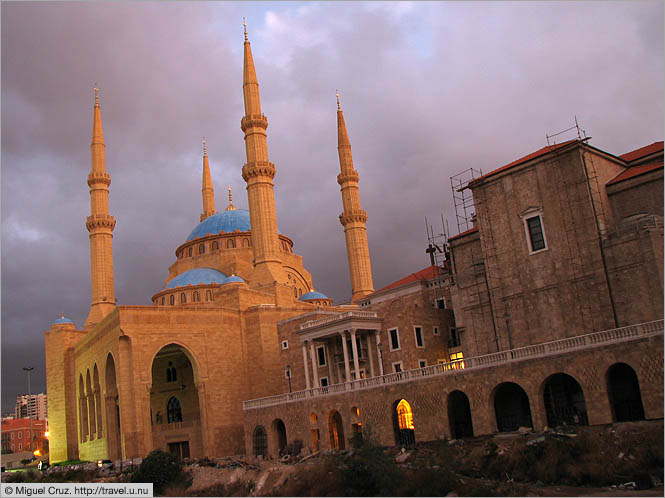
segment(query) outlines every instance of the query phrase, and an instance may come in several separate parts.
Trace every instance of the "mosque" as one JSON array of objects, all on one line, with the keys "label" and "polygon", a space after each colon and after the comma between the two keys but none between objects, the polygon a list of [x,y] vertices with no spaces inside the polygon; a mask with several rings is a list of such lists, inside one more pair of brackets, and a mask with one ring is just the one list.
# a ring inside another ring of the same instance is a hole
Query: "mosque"
[{"label": "mosque", "polygon": [[[662,214],[663,142],[656,143],[624,156],[613,156],[579,139],[546,148],[465,184],[477,200],[473,227],[446,242],[444,259],[381,289],[374,289],[366,228],[367,215],[360,203],[359,180],[339,99],[337,103],[339,174],[343,211],[339,218],[345,235],[352,295],[350,305],[336,305],[317,289],[290,237],[278,232],[273,188],[276,166],[269,161],[266,138],[268,121],[262,110],[251,48],[245,31],[243,83],[246,160],[241,172],[246,184],[249,210],[236,209],[229,190],[227,207],[217,212],[205,141],[203,150],[202,207],[200,222],[178,248],[162,289],[153,295],[150,307],[115,304],[112,243],[115,221],[108,208],[110,177],[106,170],[101,108],[95,91],[91,153],[89,230],[92,290],[90,311],[82,330],[67,318],[57,319],[45,333],[51,462],[142,457],[157,447],[187,457],[234,455],[278,456],[289,442],[298,441],[313,451],[344,448],[349,437],[370,427],[382,444],[406,444],[439,437],[463,437],[563,422],[592,424],[663,416],[663,371]],[[559,186],[545,193],[529,183],[546,181]],[[532,194],[511,195],[512,188]]]}]

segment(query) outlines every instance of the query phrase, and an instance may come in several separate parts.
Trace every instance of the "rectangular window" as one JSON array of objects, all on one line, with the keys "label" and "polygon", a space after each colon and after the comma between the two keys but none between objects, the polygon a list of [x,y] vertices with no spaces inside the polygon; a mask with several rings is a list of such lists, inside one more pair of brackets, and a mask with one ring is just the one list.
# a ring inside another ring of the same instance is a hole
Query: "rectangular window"
[{"label": "rectangular window", "polygon": [[455,353],[451,353],[450,356],[450,360],[452,363],[452,368],[455,369],[464,369],[465,365],[463,359],[463,353],[461,352],[457,352]]},{"label": "rectangular window", "polygon": [[283,340],[281,344],[282,350],[284,350],[288,349],[289,345],[288,344],[288,340]]},{"label": "rectangular window", "polygon": [[416,347],[420,348],[424,348],[424,344],[422,332],[422,327],[418,326],[415,326],[414,329]]},{"label": "rectangular window", "polygon": [[457,328],[450,328],[449,331],[449,344],[448,344],[450,348],[459,347],[461,343],[460,341],[459,332]]},{"label": "rectangular window", "polygon": [[389,330],[390,340],[390,351],[395,351],[400,349],[399,336],[399,332],[397,328]]},{"label": "rectangular window", "polygon": [[22,451],[22,445],[20,442],[18,446],[20,452],[21,449]]},{"label": "rectangular window", "polygon": [[433,327],[433,335],[438,336],[439,334],[439,327]]},{"label": "rectangular window", "polygon": [[326,366],[326,362],[325,347],[323,346],[317,346],[316,350],[317,354],[318,366],[321,367]]},{"label": "rectangular window", "polygon": [[18,434],[18,438],[21,439],[22,437],[22,432],[19,432]]},{"label": "rectangular window", "polygon": [[290,368],[285,368],[285,378],[287,379],[291,378],[291,372]]},{"label": "rectangular window", "polygon": [[539,215],[524,219],[529,239],[531,253],[546,249],[546,245],[545,236],[543,228],[541,216]]},{"label": "rectangular window", "polygon": [[402,362],[397,362],[392,364],[393,371],[394,373],[398,373],[403,371],[403,367]]},{"label": "rectangular window", "polygon": [[427,367],[427,360],[419,360],[419,368],[423,368]]},{"label": "rectangular window", "polygon": [[445,309],[446,307],[446,305],[445,298],[438,298],[436,301],[436,307],[439,309]]},{"label": "rectangular window", "polygon": [[320,380],[320,386],[322,387],[326,387],[329,385],[328,382],[328,378],[326,377],[322,377],[318,380]]}]

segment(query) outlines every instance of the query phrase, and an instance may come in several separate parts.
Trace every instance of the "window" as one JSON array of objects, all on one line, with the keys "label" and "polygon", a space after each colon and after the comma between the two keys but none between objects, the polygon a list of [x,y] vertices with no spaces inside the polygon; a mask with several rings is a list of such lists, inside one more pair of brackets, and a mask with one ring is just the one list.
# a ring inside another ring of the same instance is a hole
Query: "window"
[{"label": "window", "polygon": [[243,238],[243,247],[247,248],[251,246],[250,245],[249,239],[245,238]]},{"label": "window", "polygon": [[22,443],[19,443],[18,445],[19,451],[22,450]]},{"label": "window", "polygon": [[328,378],[326,377],[321,377],[320,380],[320,386],[322,387],[326,387],[329,385],[328,382]]},{"label": "window", "polygon": [[172,397],[168,400],[167,407],[167,417],[168,423],[181,422],[182,420],[182,411],[181,406],[179,401],[176,397]]},{"label": "window", "polygon": [[547,246],[541,207],[531,207],[520,214],[520,216],[524,224],[525,233],[527,240],[528,249],[530,254],[541,251],[546,250]]},{"label": "window", "polygon": [[297,289],[295,286],[293,289],[294,293],[294,297],[297,298],[298,298]]},{"label": "window", "polygon": [[461,352],[457,352],[455,353],[451,353],[450,356],[450,361],[453,363],[452,368],[455,369],[464,369],[465,365],[463,359],[463,353]]},{"label": "window", "polygon": [[11,436],[12,441],[14,438],[14,434],[12,431]]},{"label": "window", "polygon": [[204,254],[205,252],[205,246],[204,244],[200,244],[199,247],[199,254]]},{"label": "window", "polygon": [[449,331],[449,343],[448,345],[450,348],[459,347],[461,343],[460,341],[459,332],[457,328],[450,328]]},{"label": "window", "polygon": [[185,304],[186,302],[186,295],[185,293],[181,293],[180,298],[180,302],[181,304]]},{"label": "window", "polygon": [[165,296],[162,296],[161,301],[161,305],[164,305],[165,303]]},{"label": "window", "polygon": [[427,360],[420,360],[418,361],[419,365],[419,368],[423,368],[427,367]]},{"label": "window", "polygon": [[192,297],[193,302],[199,302],[200,300],[199,292],[198,291],[194,291]]},{"label": "window", "polygon": [[22,437],[22,432],[19,431],[18,434],[18,438],[21,439]]},{"label": "window", "polygon": [[175,382],[177,379],[177,373],[176,369],[173,365],[169,360],[168,365],[166,372],[166,382]]},{"label": "window", "polygon": [[424,348],[424,344],[422,332],[422,327],[418,326],[414,326],[414,333],[415,337],[416,347],[420,348]]},{"label": "window", "polygon": [[174,295],[170,295],[170,300],[169,298],[170,304],[170,305],[174,305],[175,303],[175,299]]},{"label": "window", "polygon": [[399,332],[397,328],[389,330],[390,340],[390,351],[395,351],[400,349],[399,336]]},{"label": "window", "polygon": [[403,371],[403,363],[401,362],[396,362],[392,364],[393,372],[395,373],[399,373]]},{"label": "window", "polygon": [[435,327],[437,326],[433,327],[433,335],[438,336],[439,334],[439,327]]},{"label": "window", "polygon": [[193,249],[191,246],[188,251],[189,258],[190,257],[192,257],[193,253]]},{"label": "window", "polygon": [[284,350],[288,349],[289,345],[288,340],[283,340],[281,344],[282,350]]},{"label": "window", "polygon": [[206,301],[212,301],[212,292],[211,290],[207,290],[206,293]]},{"label": "window", "polygon": [[317,346],[316,350],[317,354],[318,366],[321,367],[326,366],[326,362],[325,347],[323,346]]},{"label": "window", "polygon": [[219,250],[219,242],[217,241],[213,241],[212,246],[212,250]]},{"label": "window", "polygon": [[436,307],[439,309],[445,309],[446,307],[446,305],[445,298],[438,298],[436,301]]},{"label": "window", "polygon": [[232,239],[228,239],[227,242],[227,248],[235,248],[235,241]]}]

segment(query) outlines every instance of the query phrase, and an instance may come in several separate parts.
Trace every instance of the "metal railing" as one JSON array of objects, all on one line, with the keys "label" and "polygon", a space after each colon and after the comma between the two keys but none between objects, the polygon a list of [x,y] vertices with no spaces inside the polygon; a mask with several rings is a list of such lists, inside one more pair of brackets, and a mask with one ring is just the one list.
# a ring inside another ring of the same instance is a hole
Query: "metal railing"
[{"label": "metal railing", "polygon": [[304,323],[299,325],[299,330],[302,330],[315,327],[347,318],[378,318],[378,314],[374,312],[364,311],[349,311],[347,312],[341,313],[334,316],[321,319],[308,321]]},{"label": "metal railing", "polygon": [[337,384],[251,400],[243,401],[243,410],[275,405],[315,397],[373,388],[386,385],[417,380],[424,378],[453,374],[463,370],[481,369],[524,360],[538,358],[632,340],[645,337],[663,334],[663,319],[643,323],[529,346],[430,366],[422,368],[351,381]]}]

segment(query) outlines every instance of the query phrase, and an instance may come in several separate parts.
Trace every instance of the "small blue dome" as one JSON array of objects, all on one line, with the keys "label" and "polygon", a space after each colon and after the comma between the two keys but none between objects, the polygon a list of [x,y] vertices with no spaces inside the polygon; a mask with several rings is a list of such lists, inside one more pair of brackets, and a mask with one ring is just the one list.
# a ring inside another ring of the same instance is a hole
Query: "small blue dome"
[{"label": "small blue dome", "polygon": [[248,210],[237,209],[214,214],[204,220],[194,228],[188,237],[187,241],[193,240],[197,237],[202,237],[208,234],[215,235],[222,231],[227,232],[234,232],[235,230],[246,231],[250,231],[250,216]]},{"label": "small blue dome", "polygon": [[74,322],[68,318],[67,318],[63,316],[54,321],[53,324],[74,324]]},{"label": "small blue dome", "polygon": [[301,296],[299,299],[304,301],[308,300],[321,299],[329,299],[326,295],[320,292],[316,291],[311,291]]},{"label": "small blue dome", "polygon": [[222,282],[223,284],[237,282],[243,283],[245,282],[241,277],[234,275],[232,275],[228,277]]},{"label": "small blue dome", "polygon": [[209,284],[215,283],[220,284],[227,278],[225,274],[214,269],[206,268],[197,268],[185,272],[177,276],[168,282],[164,288],[168,289],[190,285]]}]

